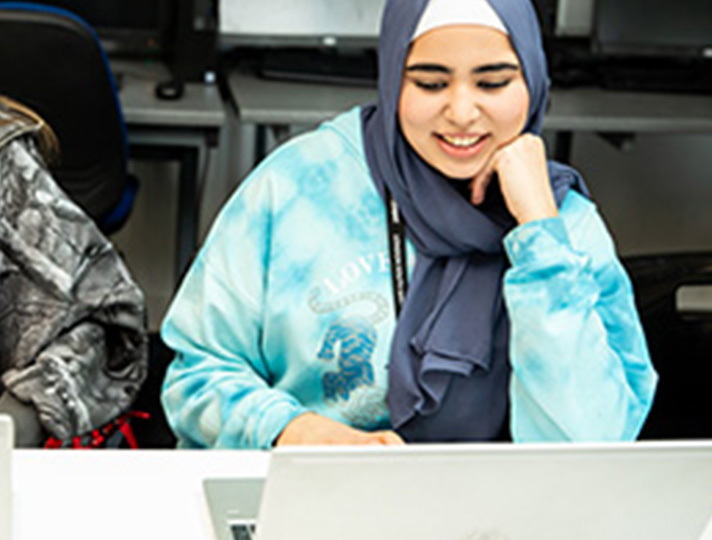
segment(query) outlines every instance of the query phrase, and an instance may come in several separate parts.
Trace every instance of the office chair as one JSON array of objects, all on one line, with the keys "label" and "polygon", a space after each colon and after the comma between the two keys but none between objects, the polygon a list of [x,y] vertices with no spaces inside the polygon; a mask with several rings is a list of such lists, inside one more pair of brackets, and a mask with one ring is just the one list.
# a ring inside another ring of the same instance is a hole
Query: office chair
[{"label": "office chair", "polygon": [[651,412],[641,434],[642,439],[673,439],[712,438],[712,308],[699,301],[704,293],[697,289],[689,289],[699,305],[684,301],[680,294],[686,287],[712,287],[712,253],[681,253],[677,254],[634,256],[623,259],[634,286],[637,305],[648,343],[653,363],[660,376],[658,388]]},{"label": "office chair", "polygon": [[128,218],[139,183],[127,173],[128,150],[126,129],[113,77],[104,51],[93,29],[80,18],[68,11],[44,5],[18,2],[0,2],[0,92],[34,110],[53,128],[60,142],[60,160],[51,172],[64,191],[89,214],[106,235],[118,230]]}]

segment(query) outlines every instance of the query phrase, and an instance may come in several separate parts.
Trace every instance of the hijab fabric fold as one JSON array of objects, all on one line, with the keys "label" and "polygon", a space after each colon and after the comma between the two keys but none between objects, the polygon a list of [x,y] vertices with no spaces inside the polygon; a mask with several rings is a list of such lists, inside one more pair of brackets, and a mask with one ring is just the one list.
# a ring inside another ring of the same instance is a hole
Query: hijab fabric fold
[{"label": "hijab fabric fold", "polygon": [[[388,0],[382,20],[379,48],[379,102],[361,109],[366,158],[376,186],[383,198],[388,189],[399,206],[407,227],[407,235],[417,249],[417,261],[392,343],[389,371],[388,403],[393,427],[408,440],[488,440],[497,437],[505,423],[508,407],[508,323],[502,293],[502,281],[507,265],[502,239],[516,224],[500,197],[488,195],[485,203],[476,208],[440,173],[424,162],[405,140],[399,129],[397,116],[402,74],[411,39],[429,0]],[[538,22],[530,0],[488,0],[503,23],[521,63],[530,96],[530,111],[524,132],[540,133],[548,98],[548,78]],[[549,172],[556,200],[559,206],[572,186],[587,195],[582,179],[572,168],[549,162]]]}]

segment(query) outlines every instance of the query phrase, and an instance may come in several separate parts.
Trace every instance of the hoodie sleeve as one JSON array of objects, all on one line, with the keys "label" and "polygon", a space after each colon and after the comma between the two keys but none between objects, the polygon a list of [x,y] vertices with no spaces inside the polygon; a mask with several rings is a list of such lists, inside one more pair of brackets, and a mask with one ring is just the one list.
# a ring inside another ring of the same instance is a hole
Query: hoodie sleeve
[{"label": "hoodie sleeve", "polygon": [[305,410],[292,395],[272,387],[269,365],[261,348],[263,301],[268,263],[272,213],[270,199],[270,173],[258,169],[243,185],[221,211],[202,249],[187,275],[166,316],[162,330],[163,339],[177,354],[167,373],[163,386],[162,399],[169,423],[178,437],[180,446],[198,448],[269,448],[287,423]]},{"label": "hoodie sleeve", "polygon": [[505,239],[505,246],[512,265],[505,277],[505,297],[511,321],[511,430],[515,441],[601,441],[634,440],[641,429],[651,406],[657,381],[634,302],[630,281],[616,255],[612,240],[593,204],[572,191],[566,198],[559,217],[533,222],[517,227]]},{"label": "hoodie sleeve", "polygon": [[105,425],[130,407],[146,376],[148,359],[144,295],[131,277],[119,254],[90,219],[58,186],[44,166],[29,138],[23,137],[7,143],[0,153],[0,304],[0,361],[2,383],[15,399],[34,408],[43,427],[56,438],[65,439],[83,434]]}]

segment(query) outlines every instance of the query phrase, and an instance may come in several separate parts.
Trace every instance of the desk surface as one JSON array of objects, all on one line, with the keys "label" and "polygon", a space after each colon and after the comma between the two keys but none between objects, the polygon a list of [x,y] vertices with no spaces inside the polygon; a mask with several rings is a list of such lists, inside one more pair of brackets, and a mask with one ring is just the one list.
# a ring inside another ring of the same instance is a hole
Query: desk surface
[{"label": "desk surface", "polygon": [[270,457],[267,452],[146,450],[71,451],[17,450],[13,452],[13,512],[14,540],[35,540],[45,538],[55,538],[79,540],[124,540],[129,539],[208,540],[212,538],[212,529],[202,490],[202,479],[210,477],[264,477]]},{"label": "desk surface", "polygon": [[[265,477],[269,463],[270,453],[255,451],[103,450],[15,450],[12,455],[14,540],[36,540],[44,538],[87,540],[165,539],[170,540],[213,540],[212,527],[202,489],[202,479],[213,477]],[[700,540],[712,540],[712,523]]]},{"label": "desk surface", "polygon": [[121,74],[121,86],[119,95],[126,122],[132,128],[139,126],[148,126],[156,128],[221,128],[226,118],[223,102],[217,85],[209,85],[198,83],[187,83],[182,98],[175,100],[163,100],[156,98],[154,92],[156,83],[167,80],[170,76],[166,66],[152,61],[133,61],[111,60],[111,67],[115,74]]},{"label": "desk surface", "polygon": [[[551,106],[545,121],[545,129],[561,130],[615,132],[712,133],[712,96],[671,95],[647,93],[615,92],[592,88],[567,90],[554,89],[551,96]],[[270,125],[283,124],[316,124],[354,106],[375,101],[377,93],[375,88],[367,88],[267,80],[235,71],[229,77],[229,87],[238,108],[241,122]]]}]

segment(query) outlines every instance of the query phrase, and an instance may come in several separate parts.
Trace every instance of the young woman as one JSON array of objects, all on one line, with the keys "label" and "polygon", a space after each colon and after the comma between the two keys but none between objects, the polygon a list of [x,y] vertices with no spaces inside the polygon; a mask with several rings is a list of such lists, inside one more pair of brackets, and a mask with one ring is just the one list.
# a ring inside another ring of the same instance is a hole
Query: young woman
[{"label": "young woman", "polygon": [[404,441],[485,441],[634,440],[650,408],[656,382],[626,276],[614,253],[614,246],[576,170],[548,161],[539,135],[548,98],[548,79],[536,16],[528,0],[389,0],[384,13],[379,50],[379,101],[374,105],[349,111],[274,151],[251,175],[224,208],[169,311],[162,337],[178,353],[165,379],[163,401],[171,424],[184,447],[269,447],[276,444],[398,444]]},{"label": "young woman", "polygon": [[0,413],[10,414],[15,420],[17,446],[41,446],[48,436],[63,440],[87,434],[114,419],[130,407],[146,375],[147,357],[145,310],[142,292],[131,278],[119,255],[86,214],[59,189],[47,169],[46,162],[61,151],[52,131],[37,114],[14,101],[0,95]]}]

